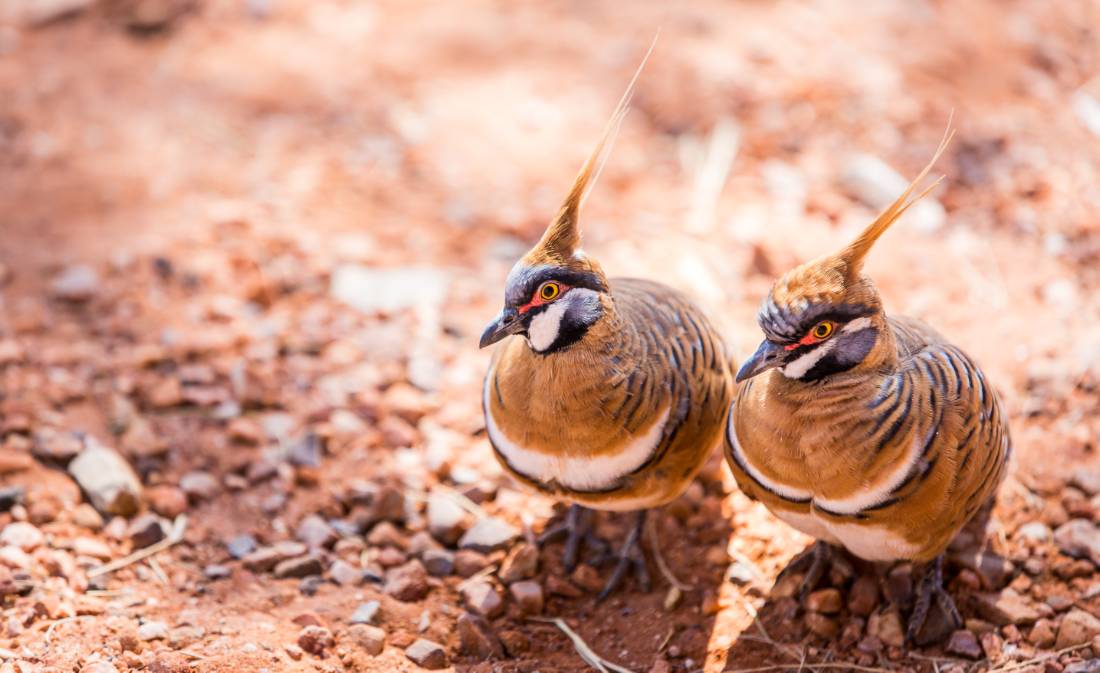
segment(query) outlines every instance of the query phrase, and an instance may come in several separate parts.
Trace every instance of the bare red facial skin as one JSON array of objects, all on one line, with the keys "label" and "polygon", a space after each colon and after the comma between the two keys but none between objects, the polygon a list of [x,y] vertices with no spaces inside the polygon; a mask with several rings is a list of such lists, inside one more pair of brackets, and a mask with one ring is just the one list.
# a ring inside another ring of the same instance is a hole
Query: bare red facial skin
[{"label": "bare red facial skin", "polygon": [[808,334],[799,341],[797,343],[785,345],[784,349],[789,351],[801,346],[810,345],[822,341],[809,334]]},{"label": "bare red facial skin", "polygon": [[[531,300],[526,304],[521,306],[517,309],[520,314],[524,314],[533,308],[537,307],[550,302],[541,299],[540,293],[541,285],[534,293]],[[559,292],[555,299],[549,301],[554,301],[558,299],[568,291],[572,287],[558,282],[559,288]]]}]

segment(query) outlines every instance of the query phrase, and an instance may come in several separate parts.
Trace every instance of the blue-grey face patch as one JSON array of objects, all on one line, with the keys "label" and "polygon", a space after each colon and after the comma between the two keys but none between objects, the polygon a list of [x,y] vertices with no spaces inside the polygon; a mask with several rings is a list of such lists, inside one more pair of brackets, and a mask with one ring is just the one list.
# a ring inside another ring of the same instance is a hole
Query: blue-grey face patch
[{"label": "blue-grey face patch", "polygon": [[810,304],[803,308],[779,307],[769,298],[763,304],[758,314],[758,323],[769,339],[779,343],[791,343],[796,342],[818,323],[824,320],[830,320],[842,324],[858,318],[875,313],[875,309],[859,304]]},{"label": "blue-grey face patch", "polygon": [[519,263],[511,270],[506,281],[505,298],[505,306],[518,307],[529,302],[536,289],[543,283],[549,280],[556,280],[570,287],[578,287],[590,289],[599,292],[607,292],[607,288],[598,275],[589,272],[577,271],[560,267],[545,265],[530,267]]}]

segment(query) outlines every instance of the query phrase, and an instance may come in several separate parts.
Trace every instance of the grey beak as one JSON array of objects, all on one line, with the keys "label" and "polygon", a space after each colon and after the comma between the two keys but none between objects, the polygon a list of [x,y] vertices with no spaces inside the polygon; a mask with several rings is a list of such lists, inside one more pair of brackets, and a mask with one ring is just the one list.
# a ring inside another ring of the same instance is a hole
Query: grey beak
[{"label": "grey beak", "polygon": [[770,369],[781,366],[784,362],[784,351],[782,346],[765,339],[751,357],[743,363],[736,376],[736,380],[738,383],[758,375]]},{"label": "grey beak", "polygon": [[522,332],[526,327],[515,309],[506,306],[501,312],[485,329],[480,339],[480,348],[484,348],[497,342],[510,335]]}]

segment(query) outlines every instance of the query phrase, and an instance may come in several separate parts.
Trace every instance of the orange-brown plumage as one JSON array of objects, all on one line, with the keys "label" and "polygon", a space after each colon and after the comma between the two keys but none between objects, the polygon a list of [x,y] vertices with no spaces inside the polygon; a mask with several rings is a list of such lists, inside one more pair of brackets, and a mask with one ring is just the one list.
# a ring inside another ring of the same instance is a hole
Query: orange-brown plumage
[{"label": "orange-brown plumage", "polygon": [[[840,251],[793,269],[776,282],[758,316],[767,338],[738,375],[739,386],[727,426],[727,457],[739,486],[787,522],[828,544],[842,546],[855,555],[872,561],[935,561],[933,577],[938,578],[939,558],[954,537],[990,503],[1005,473],[1010,451],[1009,431],[996,394],[972,359],[925,324],[906,317],[887,317],[874,284],[862,271],[863,261],[876,240],[916,200],[909,197],[948,143],[947,135],[933,159],[908,189],[849,245]],[[919,609],[911,635],[925,614]]]}]

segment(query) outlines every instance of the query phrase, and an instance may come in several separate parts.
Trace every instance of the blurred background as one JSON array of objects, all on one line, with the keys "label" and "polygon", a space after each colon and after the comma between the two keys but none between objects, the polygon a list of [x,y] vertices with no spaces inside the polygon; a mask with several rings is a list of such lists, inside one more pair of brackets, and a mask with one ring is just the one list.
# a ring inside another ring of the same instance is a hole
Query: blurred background
[{"label": "blurred background", "polygon": [[[133,626],[148,618],[200,629],[196,661],[300,664],[280,651],[240,654],[241,643],[294,641],[302,610],[350,611],[373,590],[309,605],[311,594],[256,580],[247,568],[218,585],[202,568],[230,562],[225,543],[246,534],[259,546],[298,536],[302,520],[347,521],[360,488],[396,480],[408,500],[400,536],[414,535],[434,488],[459,492],[464,499],[518,526],[541,525],[551,506],[511,490],[492,463],[481,425],[479,387],[488,355],[475,349],[480,328],[499,310],[506,271],[542,232],[656,32],[661,33],[620,136],[582,218],[586,249],[610,274],[656,278],[689,292],[716,318],[740,360],[757,344],[754,309],[778,273],[842,245],[900,192],[931,156],[951,119],[959,133],[935,169],[947,179],[879,242],[867,265],[890,311],[925,318],[981,361],[1010,407],[1019,464],[1002,511],[1001,553],[1012,558],[1012,523],[1036,518],[1045,498],[1069,513],[1094,510],[1062,502],[1074,471],[1093,464],[1100,431],[1100,80],[1100,4],[1090,0],[703,1],[688,3],[282,0],[0,0],[0,437],[13,465],[2,478],[22,495],[6,521],[28,521],[59,540],[98,539],[115,558],[134,548],[126,518],[113,531],[73,519],[89,489],[67,470],[78,432],[114,448],[136,472],[140,509],[165,519],[192,512],[180,568],[159,578],[127,568],[103,586],[39,582],[74,606],[86,593],[161,586],[161,603],[127,608]],[[665,521],[686,543],[669,560],[694,582],[688,600],[643,628],[631,611],[661,608],[663,596],[624,596],[612,607],[547,595],[549,612],[607,624],[590,636],[603,654],[642,670],[721,670],[751,617],[722,575],[739,556],[770,579],[807,542],[731,491],[716,458],[700,492]],[[456,662],[475,662],[454,631],[461,586],[447,579],[425,600],[436,620],[423,629],[422,604],[395,601],[383,624],[399,648],[385,666],[410,666],[400,652],[412,634],[433,636]],[[8,636],[48,660],[83,663],[102,646],[102,633],[77,619],[63,647],[36,632]],[[546,625],[506,648],[514,657],[584,671],[563,635]],[[220,592],[219,619],[239,620],[218,651],[208,616],[168,617],[175,602]],[[863,652],[826,639],[828,655],[880,662],[890,651]],[[319,563],[326,578],[343,551],[327,539]],[[1046,573],[1035,585],[1076,592],[1072,580]],[[357,564],[377,564],[385,542],[368,541]],[[254,611],[282,606],[270,629],[257,629]],[[508,612],[493,614],[498,633],[522,631]],[[1070,499],[1088,504],[1093,493],[1076,481]],[[11,570],[42,574],[35,558]]]}]

